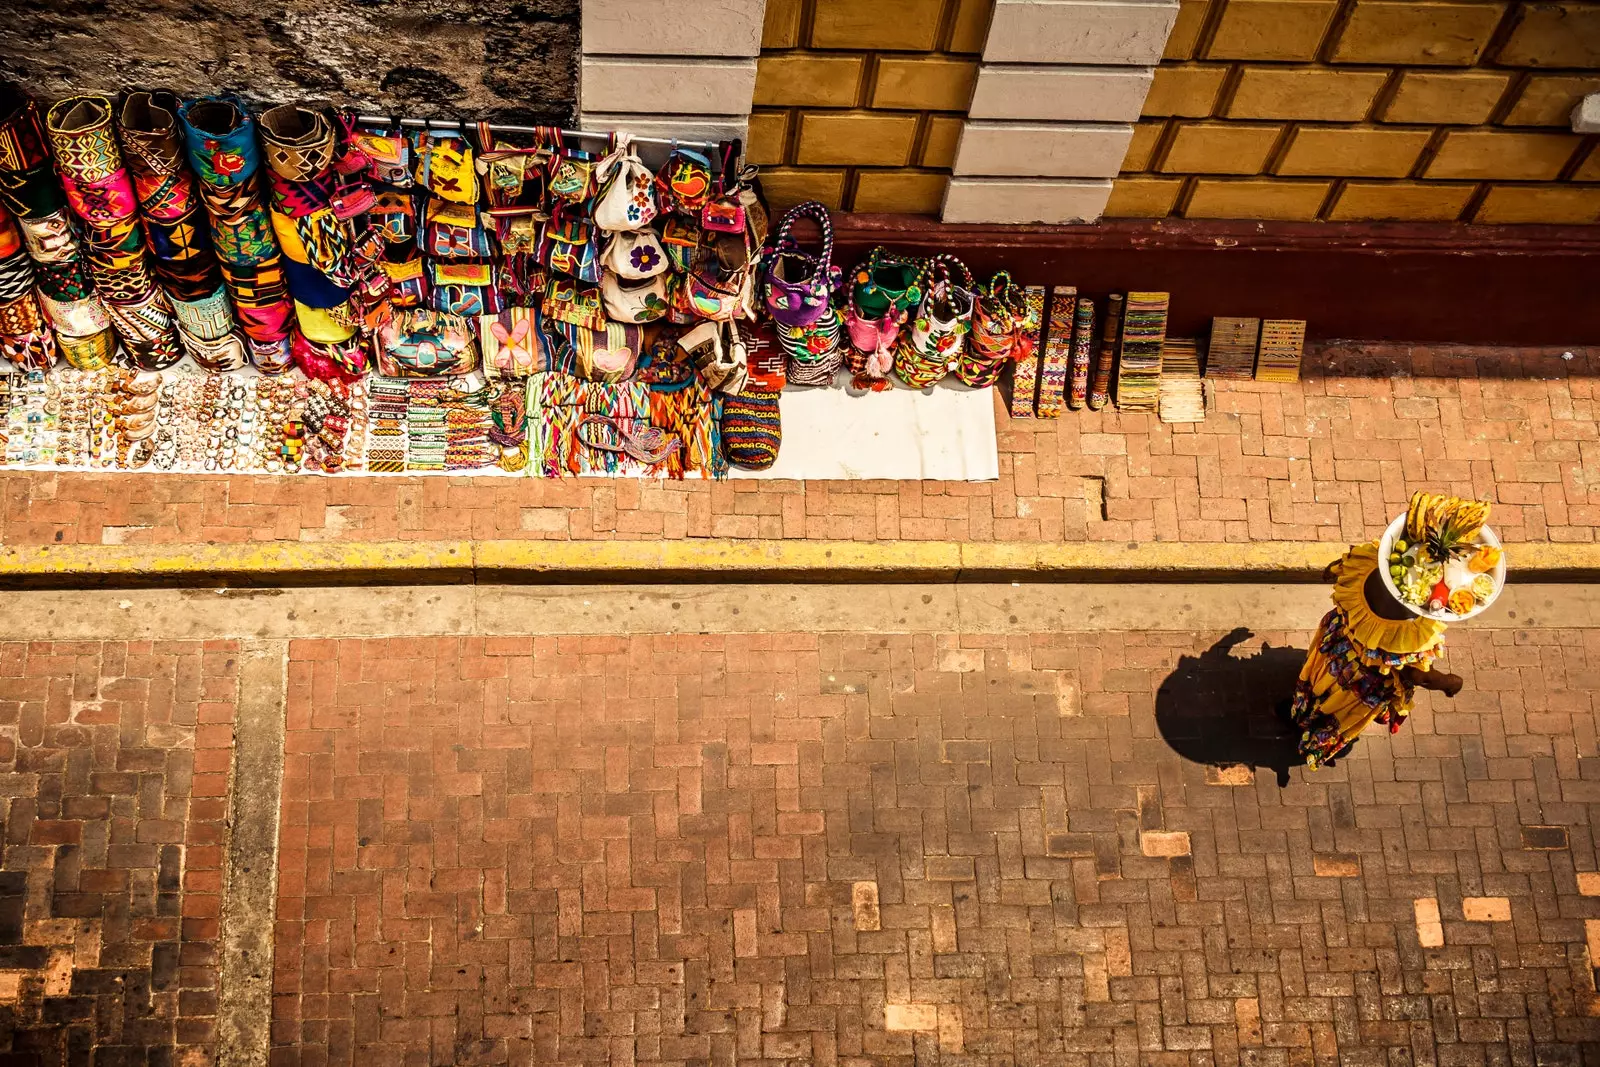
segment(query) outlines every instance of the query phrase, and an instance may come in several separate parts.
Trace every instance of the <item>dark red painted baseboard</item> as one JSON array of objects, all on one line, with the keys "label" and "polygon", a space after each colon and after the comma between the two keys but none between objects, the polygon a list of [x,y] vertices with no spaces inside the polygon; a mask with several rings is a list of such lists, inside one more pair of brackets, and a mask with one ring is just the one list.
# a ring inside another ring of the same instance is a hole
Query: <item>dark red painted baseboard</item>
[{"label": "dark red painted baseboard", "polygon": [[1075,285],[1090,296],[1135,289],[1171,292],[1170,332],[1177,336],[1203,336],[1213,316],[1232,315],[1306,319],[1309,337],[1508,345],[1572,345],[1600,343],[1600,226],[1486,226],[1398,223],[1286,223],[1241,221],[1123,220],[1073,227],[954,226],[908,215],[836,215],[836,261],[847,269],[875,245],[922,255],[945,250],[962,258],[982,277],[1004,267],[1022,284]]}]

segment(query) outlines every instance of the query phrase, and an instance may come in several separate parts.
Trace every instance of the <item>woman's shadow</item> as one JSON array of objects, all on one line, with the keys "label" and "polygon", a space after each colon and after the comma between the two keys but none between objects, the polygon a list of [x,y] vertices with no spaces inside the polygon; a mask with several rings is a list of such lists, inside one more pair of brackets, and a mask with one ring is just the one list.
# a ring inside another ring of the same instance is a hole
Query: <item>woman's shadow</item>
[{"label": "woman's shadow", "polygon": [[1211,766],[1246,765],[1273,769],[1280,787],[1288,785],[1290,768],[1304,763],[1296,748],[1300,733],[1285,716],[1306,651],[1268,645],[1248,658],[1234,658],[1231,649],[1255,636],[1243,626],[1231,632],[1199,656],[1184,656],[1156,692],[1156,723],[1161,736],[1178,755],[1192,762]]}]

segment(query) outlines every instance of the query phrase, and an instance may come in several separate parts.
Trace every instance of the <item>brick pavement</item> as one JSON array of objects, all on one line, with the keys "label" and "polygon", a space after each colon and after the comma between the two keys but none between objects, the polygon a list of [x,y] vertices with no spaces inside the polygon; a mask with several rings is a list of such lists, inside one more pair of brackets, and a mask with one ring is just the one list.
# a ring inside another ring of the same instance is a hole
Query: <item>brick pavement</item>
[{"label": "brick pavement", "polygon": [[0,960],[0,1062],[7,1064],[89,1064],[120,1064],[209,1063],[215,1040],[215,946],[220,905],[223,835],[235,693],[235,646],[230,642],[40,642],[0,644]]},{"label": "brick pavement", "polygon": [[309,540],[805,538],[811,539],[1009,541],[1356,541],[1376,534],[1417,487],[1468,493],[1496,500],[1495,526],[1507,540],[1593,542],[1600,524],[1600,433],[1594,400],[1600,350],[1575,348],[1569,362],[1558,351],[1334,345],[1307,353],[1307,381],[1291,386],[1219,382],[1217,410],[1200,426],[1167,426],[1149,415],[1081,412],[1053,422],[999,418],[1000,478],[995,483],[749,481],[666,483],[597,479],[507,481],[463,478],[291,479],[0,472],[0,544]]},{"label": "brick pavement", "polygon": [[1591,964],[1600,958],[1596,694],[1600,692],[1600,631],[1476,629],[1457,634],[1449,662],[1468,686],[1454,703],[1427,694],[1401,733],[1369,737],[1339,766],[1278,785],[1250,766],[1206,769],[1176,753],[1273,761],[1270,704],[1294,674],[1307,633],[1263,634],[1231,650],[1222,634],[815,635],[297,640],[290,647],[273,1063],[553,1063],[1127,1065],[1572,1065],[1600,1062],[1600,1011]]}]

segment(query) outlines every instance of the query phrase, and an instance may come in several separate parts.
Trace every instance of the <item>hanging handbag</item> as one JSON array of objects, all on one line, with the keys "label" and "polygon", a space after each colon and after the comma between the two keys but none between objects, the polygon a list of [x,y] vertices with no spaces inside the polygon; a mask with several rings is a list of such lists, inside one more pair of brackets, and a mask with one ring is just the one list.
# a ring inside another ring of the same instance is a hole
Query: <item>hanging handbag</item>
[{"label": "hanging handbag", "polygon": [[704,205],[701,214],[701,224],[703,229],[716,232],[744,234],[746,230],[746,215],[744,207],[740,200],[736,165],[740,152],[740,141],[736,139],[730,142],[723,142],[721,147],[722,165],[718,181],[718,193]]},{"label": "hanging handbag", "polygon": [[437,259],[482,259],[493,255],[487,232],[480,222],[477,211],[473,206],[434,199],[428,205],[424,251],[429,257]]},{"label": "hanging handbag", "polygon": [[418,258],[398,263],[390,262],[383,263],[383,269],[391,285],[391,301],[396,308],[410,308],[422,305],[427,300],[428,286],[422,259]]},{"label": "hanging handbag", "polygon": [[552,270],[591,284],[600,282],[601,272],[598,240],[600,231],[593,221],[571,208],[558,207],[543,227],[538,255],[539,261]]},{"label": "hanging handbag", "polygon": [[[781,219],[770,251],[765,255],[764,302],[769,315],[783,327],[801,328],[813,325],[830,309],[830,298],[840,281],[840,270],[832,264],[833,232],[830,217],[825,206],[815,201],[808,201],[791,208]],[[819,254],[814,256],[801,249],[792,236],[792,227],[800,218],[809,218],[816,222],[820,230],[822,246]]]},{"label": "hanging handbag", "polygon": [[546,328],[557,340],[556,346],[559,365],[570,366],[578,377],[615,384],[630,376],[644,348],[644,333],[640,326],[609,322],[597,329],[565,322],[549,321]]},{"label": "hanging handbag", "polygon": [[550,320],[584,326],[593,329],[602,329],[606,321],[600,288],[583,284],[573,279],[560,276],[551,276],[541,307],[543,314]]},{"label": "hanging handbag", "polygon": [[469,322],[460,316],[428,309],[410,309],[401,312],[378,330],[376,338],[376,355],[379,374],[386,377],[438,377],[466,374],[476,369],[478,355]]},{"label": "hanging handbag", "polygon": [[550,197],[558,207],[562,202],[569,205],[581,204],[593,197],[595,190],[595,162],[592,154],[580,149],[567,147],[558,132],[556,147],[551,159],[547,186]]},{"label": "hanging handbag", "polygon": [[728,270],[711,248],[703,248],[687,278],[691,308],[698,318],[719,322],[729,321],[741,313],[746,301],[746,281],[749,275],[749,264]]},{"label": "hanging handbag", "polygon": [[366,173],[374,181],[398,188],[409,188],[414,184],[411,169],[412,155],[408,138],[403,134],[383,134],[362,131],[353,133],[352,140],[366,160]]},{"label": "hanging handbag", "polygon": [[663,225],[660,240],[674,270],[680,273],[686,273],[691,269],[702,238],[702,231],[695,221],[675,216],[669,216]]},{"label": "hanging handbag", "polygon": [[714,190],[711,165],[706,156],[694,150],[674,147],[656,179],[663,205],[678,213],[697,219]]},{"label": "hanging handbag", "polygon": [[469,317],[499,313],[503,305],[494,281],[494,267],[487,263],[430,262],[428,266],[431,284],[429,303],[436,310]]},{"label": "hanging handbag", "polygon": [[770,322],[763,320],[746,321],[735,319],[732,324],[746,347],[747,376],[751,387],[764,390],[781,391],[787,384],[787,358],[777,341]]},{"label": "hanging handbag", "polygon": [[616,147],[595,168],[600,192],[593,213],[596,224],[608,232],[633,231],[649,225],[658,214],[653,176],[640,160],[626,135],[618,134]]},{"label": "hanging handbag", "polygon": [[653,277],[668,270],[669,262],[659,238],[653,229],[646,229],[611,233],[602,258],[602,266],[610,272],[631,280]]},{"label": "hanging handbag", "polygon": [[479,198],[478,181],[471,147],[464,138],[452,135],[434,136],[424,129],[418,137],[418,179],[434,196],[456,203],[475,206]]},{"label": "hanging handbag", "polygon": [[532,308],[508,308],[495,315],[483,315],[477,319],[477,333],[485,371],[499,378],[523,378],[548,368],[543,359],[539,338],[537,316]]},{"label": "hanging handbag", "polygon": [[633,282],[627,281],[608,271],[602,279],[601,289],[605,312],[610,319],[625,323],[647,323],[661,320],[669,311],[673,275],[665,273]]},{"label": "hanging handbag", "polygon": [[694,367],[707,388],[713,391],[735,392],[743,387],[747,374],[747,350],[741,338],[724,323],[705,322],[682,335],[677,341],[687,360]]}]

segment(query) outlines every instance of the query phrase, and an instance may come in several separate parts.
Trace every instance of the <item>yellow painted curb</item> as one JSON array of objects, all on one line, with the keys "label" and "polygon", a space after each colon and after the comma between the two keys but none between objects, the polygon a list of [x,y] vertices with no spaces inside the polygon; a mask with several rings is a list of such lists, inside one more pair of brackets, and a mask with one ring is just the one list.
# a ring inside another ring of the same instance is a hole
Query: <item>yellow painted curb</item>
[{"label": "yellow painted curb", "polygon": [[[1349,546],[1339,543],[1064,543],[1052,544],[691,539],[674,541],[590,541],[249,542],[233,544],[0,546],[0,584],[94,585],[205,580],[232,583],[399,581],[417,583],[470,580],[680,580],[993,581],[1008,580],[1141,581],[1312,581]],[[1600,544],[1508,544],[1512,579],[1521,582],[1600,579]]]}]

